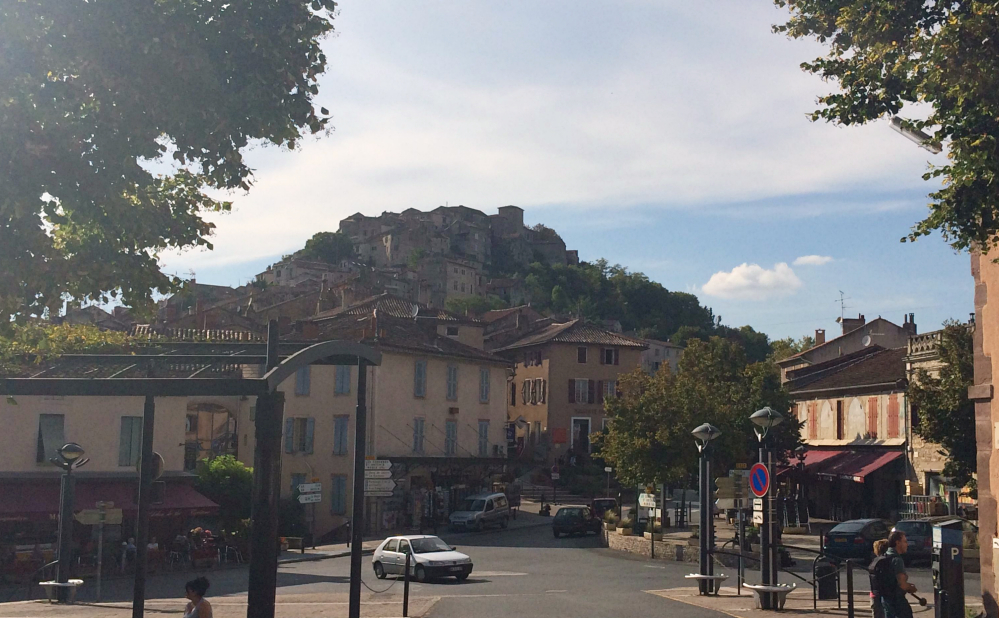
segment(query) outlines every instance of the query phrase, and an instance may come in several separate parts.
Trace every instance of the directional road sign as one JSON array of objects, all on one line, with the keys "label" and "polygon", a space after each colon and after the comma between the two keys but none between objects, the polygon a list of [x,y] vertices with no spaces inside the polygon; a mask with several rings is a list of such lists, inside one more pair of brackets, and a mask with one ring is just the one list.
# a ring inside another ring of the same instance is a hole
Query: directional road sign
[{"label": "directional road sign", "polygon": [[763,511],[763,502],[762,498],[754,498],[752,501],[753,510],[759,511]]},{"label": "directional road sign", "polygon": [[396,484],[394,480],[390,479],[364,479],[364,490],[367,495],[370,492],[390,492],[395,489]]},{"label": "directional road sign", "polygon": [[366,479],[388,479],[392,478],[392,474],[391,470],[365,470],[364,477]]},{"label": "directional road sign", "polygon": [[560,478],[560,474],[557,472],[552,472],[551,475],[551,479],[554,480],[559,480]]},{"label": "directional road sign", "polygon": [[656,495],[647,493],[643,493],[638,495],[639,501],[639,506],[643,508],[656,508]]},{"label": "directional road sign", "polygon": [[391,470],[391,461],[387,460],[365,460],[365,470]]},{"label": "directional road sign", "polygon": [[[83,525],[97,525],[101,520],[101,511],[98,509],[84,509],[75,514],[73,518]],[[104,523],[110,525],[120,525],[122,522],[123,514],[121,509],[112,509],[104,509]]]},{"label": "directional road sign", "polygon": [[298,500],[301,504],[305,504],[318,503],[322,502],[322,493],[305,493],[299,495]]},{"label": "directional road sign", "polygon": [[300,494],[322,492],[322,487],[321,483],[303,483],[298,485],[298,490]]},{"label": "directional road sign", "polygon": [[755,525],[763,525],[763,511],[754,511],[753,516],[752,523]]},{"label": "directional road sign", "polygon": [[389,491],[375,491],[371,492],[366,492],[365,495],[367,497],[389,497],[393,496],[393,492]]},{"label": "directional road sign", "polygon": [[750,471],[750,488],[754,495],[760,498],[764,497],[768,492],[770,485],[770,473],[764,464],[760,463],[755,463]]}]

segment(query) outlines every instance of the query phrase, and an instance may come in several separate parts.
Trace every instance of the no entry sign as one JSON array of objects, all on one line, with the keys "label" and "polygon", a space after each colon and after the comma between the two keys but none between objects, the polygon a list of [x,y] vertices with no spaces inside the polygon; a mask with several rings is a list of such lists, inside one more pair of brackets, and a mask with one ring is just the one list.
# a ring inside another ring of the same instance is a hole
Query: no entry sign
[{"label": "no entry sign", "polygon": [[755,463],[750,470],[749,479],[750,488],[754,495],[760,498],[764,497],[768,492],[770,484],[770,475],[768,470],[763,463]]}]

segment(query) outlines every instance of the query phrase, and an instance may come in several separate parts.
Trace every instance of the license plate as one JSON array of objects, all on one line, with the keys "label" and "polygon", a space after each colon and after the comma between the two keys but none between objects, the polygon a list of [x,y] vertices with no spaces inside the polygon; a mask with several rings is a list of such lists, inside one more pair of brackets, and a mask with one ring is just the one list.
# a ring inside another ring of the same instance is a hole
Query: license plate
[{"label": "license plate", "polygon": [[457,572],[462,570],[462,567],[460,566],[453,566],[449,568],[449,571],[453,572]]},{"label": "license plate", "polygon": [[847,539],[843,538],[836,538],[835,537],[834,542],[839,543],[846,543],[847,541]]}]

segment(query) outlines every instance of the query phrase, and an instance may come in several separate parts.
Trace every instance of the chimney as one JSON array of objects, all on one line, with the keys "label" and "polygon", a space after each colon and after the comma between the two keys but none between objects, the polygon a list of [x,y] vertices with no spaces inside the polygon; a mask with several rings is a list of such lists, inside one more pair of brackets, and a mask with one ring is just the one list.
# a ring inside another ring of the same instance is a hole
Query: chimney
[{"label": "chimney", "polygon": [[916,325],[914,321],[914,313],[909,313],[908,315],[904,315],[903,329],[909,336],[913,336],[917,334],[917,330]]},{"label": "chimney", "polygon": [[865,316],[859,313],[857,318],[842,318],[842,333],[845,334],[851,331],[864,326],[866,322]]},{"label": "chimney", "polygon": [[816,346],[821,345],[825,343],[825,329],[816,329],[814,338]]}]

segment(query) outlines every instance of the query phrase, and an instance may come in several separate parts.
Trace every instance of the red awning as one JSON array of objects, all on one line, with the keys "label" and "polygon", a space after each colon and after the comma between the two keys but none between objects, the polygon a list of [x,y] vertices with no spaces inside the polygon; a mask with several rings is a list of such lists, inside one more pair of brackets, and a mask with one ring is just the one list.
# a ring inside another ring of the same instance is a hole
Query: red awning
[{"label": "red awning", "polygon": [[[903,457],[903,452],[899,451],[836,449],[837,450],[809,451],[806,458],[806,472],[825,478],[848,480],[861,483],[865,482],[865,477],[896,460]],[[817,457],[812,459],[813,452]]]},{"label": "red awning", "polygon": [[[843,450],[836,449],[832,450],[809,450],[805,452],[804,467],[806,471],[812,471],[819,464],[831,458],[844,453]],[[797,462],[791,457],[789,466],[781,468],[778,472],[778,476],[792,473],[797,470]]]},{"label": "red awning", "polygon": [[[29,482],[17,481],[3,481],[0,485],[0,521],[25,521],[57,518],[60,496],[60,481],[56,479],[42,479]],[[138,483],[134,480],[102,480],[80,479],[75,484],[74,512],[95,508],[98,501],[113,502],[115,507],[127,512],[135,512]],[[218,512],[219,506],[184,482],[165,482],[162,502],[151,504],[150,517],[193,516],[211,515]]]}]

